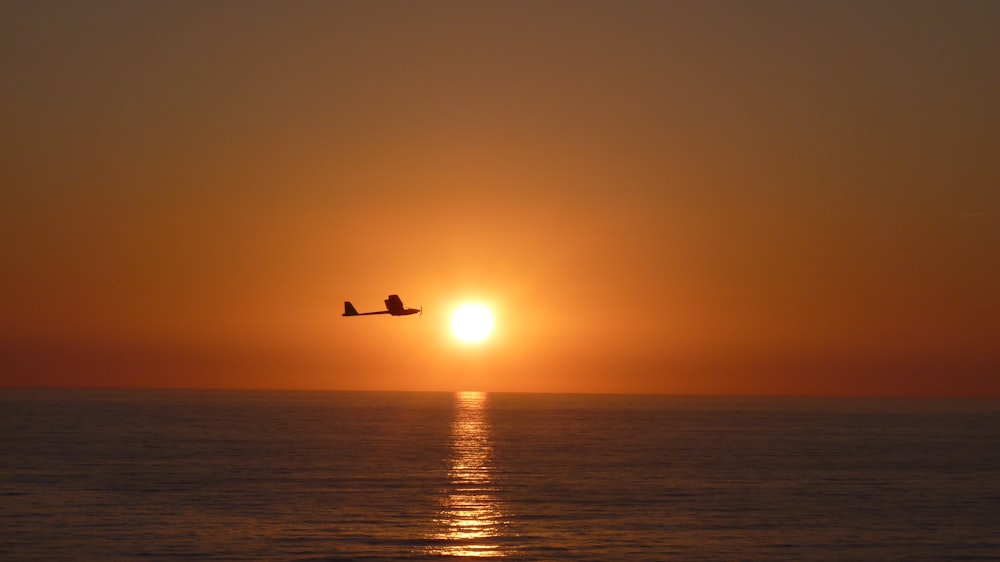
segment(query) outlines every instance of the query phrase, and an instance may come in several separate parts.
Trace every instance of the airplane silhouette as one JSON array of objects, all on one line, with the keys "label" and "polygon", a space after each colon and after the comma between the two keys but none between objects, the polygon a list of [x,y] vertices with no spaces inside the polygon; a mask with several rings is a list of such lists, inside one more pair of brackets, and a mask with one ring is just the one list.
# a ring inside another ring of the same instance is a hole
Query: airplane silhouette
[{"label": "airplane silhouette", "polygon": [[399,296],[394,294],[389,296],[384,300],[387,310],[371,312],[359,313],[355,308],[350,301],[345,301],[344,304],[345,311],[342,316],[376,315],[383,314],[390,314],[394,316],[412,315],[413,314],[422,313],[422,308],[418,309],[410,308],[404,308],[403,304]]}]

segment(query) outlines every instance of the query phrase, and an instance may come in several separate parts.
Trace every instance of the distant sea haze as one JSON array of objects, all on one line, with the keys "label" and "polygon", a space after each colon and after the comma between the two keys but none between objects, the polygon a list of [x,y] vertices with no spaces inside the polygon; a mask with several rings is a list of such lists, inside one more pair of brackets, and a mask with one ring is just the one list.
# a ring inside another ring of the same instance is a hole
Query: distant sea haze
[{"label": "distant sea haze", "polygon": [[762,398],[522,394],[0,389],[0,560],[430,560],[460,557],[492,557],[522,560],[668,560],[691,561],[776,560],[1000,560],[1000,401],[965,400]]}]

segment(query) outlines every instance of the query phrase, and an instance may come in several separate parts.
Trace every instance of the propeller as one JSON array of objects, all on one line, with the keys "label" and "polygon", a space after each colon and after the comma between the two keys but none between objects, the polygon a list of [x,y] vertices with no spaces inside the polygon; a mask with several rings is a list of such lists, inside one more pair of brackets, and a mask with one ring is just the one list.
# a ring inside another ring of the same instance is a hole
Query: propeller
[{"label": "propeller", "polygon": [[421,311],[418,313],[418,317],[422,316],[423,310],[422,304],[419,309]]}]

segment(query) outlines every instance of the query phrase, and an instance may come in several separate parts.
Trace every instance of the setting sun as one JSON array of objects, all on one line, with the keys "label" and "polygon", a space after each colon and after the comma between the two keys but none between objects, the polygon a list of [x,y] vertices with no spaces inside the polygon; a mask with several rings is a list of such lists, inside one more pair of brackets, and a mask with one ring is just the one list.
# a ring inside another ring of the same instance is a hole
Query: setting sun
[{"label": "setting sun", "polygon": [[493,318],[489,309],[481,304],[467,304],[458,308],[452,317],[452,329],[456,337],[465,342],[478,342],[487,338],[493,329]]}]

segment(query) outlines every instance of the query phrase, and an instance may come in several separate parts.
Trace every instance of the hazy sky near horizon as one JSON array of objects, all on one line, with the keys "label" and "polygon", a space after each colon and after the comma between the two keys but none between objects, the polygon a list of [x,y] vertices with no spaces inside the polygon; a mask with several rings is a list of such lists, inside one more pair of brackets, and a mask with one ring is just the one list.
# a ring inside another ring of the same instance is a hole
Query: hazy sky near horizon
[{"label": "hazy sky near horizon", "polygon": [[[0,259],[0,384],[358,389],[863,394],[1000,396],[1000,2],[21,2],[0,5]],[[480,346],[459,345],[447,328],[452,309],[468,300],[488,303],[497,318],[495,336]],[[343,300],[373,311],[390,292],[426,310],[421,318],[341,318]]]}]

